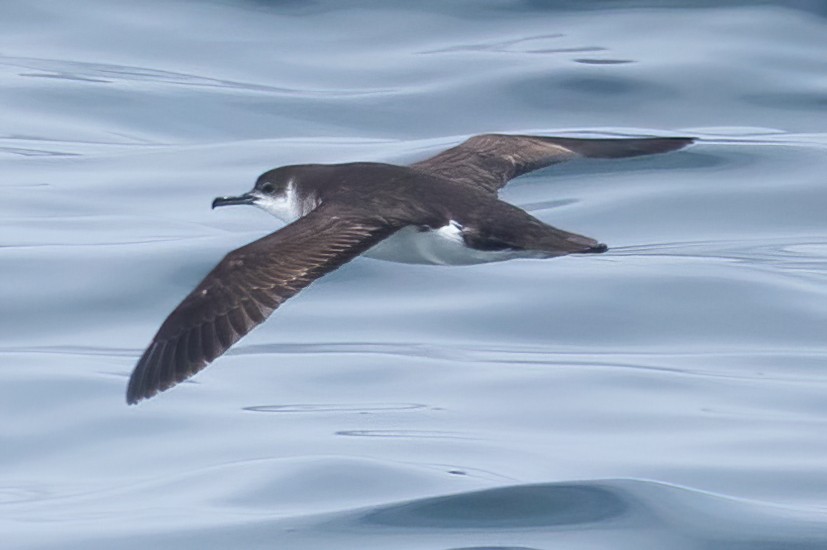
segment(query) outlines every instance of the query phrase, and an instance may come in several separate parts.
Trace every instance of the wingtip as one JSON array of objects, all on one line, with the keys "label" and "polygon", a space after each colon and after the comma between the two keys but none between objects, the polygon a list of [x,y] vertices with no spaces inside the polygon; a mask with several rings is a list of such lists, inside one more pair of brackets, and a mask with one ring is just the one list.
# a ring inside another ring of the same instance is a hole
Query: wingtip
[{"label": "wingtip", "polygon": [[[658,137],[654,138],[640,138],[641,149],[635,153],[642,154],[655,154],[676,151],[695,143],[696,138],[692,137]],[[633,153],[631,156],[635,156]]]},{"label": "wingtip", "polygon": [[135,405],[144,399],[151,397],[152,394],[147,395],[145,388],[143,391],[138,387],[137,381],[136,372],[133,372],[127,387],[125,398],[128,405]]},{"label": "wingtip", "polygon": [[675,148],[669,150],[677,150],[687,146],[693,144],[698,140],[694,137],[666,137],[664,138],[659,138],[659,139],[671,141],[675,144]]},{"label": "wingtip", "polygon": [[632,157],[672,152],[688,146],[695,142],[696,138],[684,136],[680,137],[659,137],[592,139],[580,138],[547,138],[556,140],[555,143],[564,147],[577,154],[587,158],[596,158],[611,159]]},{"label": "wingtip", "polygon": [[130,379],[130,384],[127,389],[126,395],[125,396],[127,405],[136,405],[141,401],[152,396],[145,393],[146,392],[141,392],[134,388]]},{"label": "wingtip", "polygon": [[128,405],[133,405],[156,394],[157,392],[148,376],[154,365],[158,360],[164,345],[159,346],[158,342],[153,341],[146,349],[139,359],[130,376],[126,392],[126,401]]},{"label": "wingtip", "polygon": [[575,251],[574,253],[579,254],[600,254],[605,252],[609,250],[609,248],[606,244],[602,243],[598,243],[594,245],[584,249]]},{"label": "wingtip", "polygon": [[128,383],[125,396],[126,403],[129,405],[134,405],[138,403],[141,399],[136,390],[136,372],[137,371],[133,370]]}]

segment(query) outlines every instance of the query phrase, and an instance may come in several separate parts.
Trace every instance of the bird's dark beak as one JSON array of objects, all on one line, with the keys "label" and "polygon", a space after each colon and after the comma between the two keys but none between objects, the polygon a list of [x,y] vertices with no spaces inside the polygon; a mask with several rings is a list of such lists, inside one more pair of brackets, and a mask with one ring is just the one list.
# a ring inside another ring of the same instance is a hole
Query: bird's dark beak
[{"label": "bird's dark beak", "polygon": [[245,205],[254,204],[257,198],[251,193],[246,193],[236,197],[216,197],[212,203],[212,209],[222,206],[237,205]]}]

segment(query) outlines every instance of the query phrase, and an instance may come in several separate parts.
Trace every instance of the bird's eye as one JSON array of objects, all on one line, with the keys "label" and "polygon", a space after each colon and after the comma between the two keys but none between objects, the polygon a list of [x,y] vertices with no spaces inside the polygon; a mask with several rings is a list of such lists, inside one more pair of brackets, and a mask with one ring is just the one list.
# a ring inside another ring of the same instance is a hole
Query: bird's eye
[{"label": "bird's eye", "polygon": [[261,190],[265,193],[267,194],[271,194],[273,193],[275,189],[272,183],[266,182],[261,186]]}]

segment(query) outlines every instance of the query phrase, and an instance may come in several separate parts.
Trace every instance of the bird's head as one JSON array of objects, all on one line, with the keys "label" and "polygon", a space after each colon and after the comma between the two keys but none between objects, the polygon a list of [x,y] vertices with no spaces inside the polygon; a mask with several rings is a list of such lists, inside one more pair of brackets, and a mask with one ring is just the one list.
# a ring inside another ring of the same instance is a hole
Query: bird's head
[{"label": "bird's head", "polygon": [[239,196],[217,197],[212,204],[212,208],[223,206],[248,204],[256,206],[266,211],[276,217],[288,223],[292,222],[299,217],[299,202],[296,187],[296,176],[294,167],[281,167],[269,171],[259,176],[252,190]]}]

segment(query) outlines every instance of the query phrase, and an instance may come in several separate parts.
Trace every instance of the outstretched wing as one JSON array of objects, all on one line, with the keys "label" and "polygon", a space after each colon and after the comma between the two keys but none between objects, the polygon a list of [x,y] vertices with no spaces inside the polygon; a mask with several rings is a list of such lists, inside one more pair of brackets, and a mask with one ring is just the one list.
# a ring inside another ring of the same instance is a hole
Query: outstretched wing
[{"label": "outstretched wing", "polygon": [[554,164],[580,157],[595,158],[621,158],[668,152],[682,148],[693,142],[692,138],[675,137],[655,138],[590,139],[493,134],[484,134],[472,137],[459,145],[444,151],[431,158],[415,163],[412,167],[438,176],[480,188],[495,193],[511,179],[528,172]]},{"label": "outstretched wing", "polygon": [[126,398],[130,405],[167,389],[200,371],[256,326],[261,323],[280,305],[316,279],[346,263],[391,234],[397,229],[381,221],[339,211],[335,208],[322,205],[304,217],[271,234],[229,253],[180,304],[167,318],[139,360],[130,378]]}]

